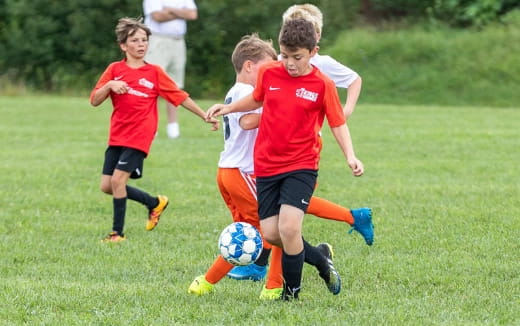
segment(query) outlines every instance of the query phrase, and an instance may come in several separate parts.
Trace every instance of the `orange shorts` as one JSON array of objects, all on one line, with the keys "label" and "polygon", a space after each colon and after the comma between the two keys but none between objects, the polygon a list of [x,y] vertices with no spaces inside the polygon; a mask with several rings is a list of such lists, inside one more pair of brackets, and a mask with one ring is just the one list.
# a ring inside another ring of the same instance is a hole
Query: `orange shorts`
[{"label": "orange shorts", "polygon": [[238,168],[218,168],[217,175],[217,184],[223,199],[230,211],[234,222],[246,222],[254,226],[260,230],[258,211],[258,206],[256,194],[256,179],[254,175],[241,172]]}]

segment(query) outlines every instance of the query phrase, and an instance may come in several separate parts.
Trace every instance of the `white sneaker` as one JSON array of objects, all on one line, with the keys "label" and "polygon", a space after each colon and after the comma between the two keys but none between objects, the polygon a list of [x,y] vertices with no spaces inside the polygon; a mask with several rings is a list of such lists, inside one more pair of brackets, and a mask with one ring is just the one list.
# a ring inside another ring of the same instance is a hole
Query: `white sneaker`
[{"label": "white sneaker", "polygon": [[167,126],[167,133],[168,137],[174,139],[179,137],[180,135],[179,124],[176,122],[172,123],[169,123]]}]

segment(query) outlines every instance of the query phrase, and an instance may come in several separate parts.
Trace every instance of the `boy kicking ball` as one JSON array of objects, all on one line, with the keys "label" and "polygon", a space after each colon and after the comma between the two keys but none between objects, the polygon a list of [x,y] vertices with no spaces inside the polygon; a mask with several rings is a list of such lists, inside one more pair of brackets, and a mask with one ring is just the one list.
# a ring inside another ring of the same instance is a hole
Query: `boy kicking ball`
[{"label": "boy kicking ball", "polygon": [[[130,18],[121,18],[118,23],[115,30],[119,46],[125,56],[123,60],[111,63],[104,71],[90,95],[90,101],[93,106],[99,106],[110,96],[114,110],[111,117],[108,145],[105,155],[100,185],[101,191],[113,196],[113,222],[112,231],[102,240],[106,242],[120,242],[126,239],[123,231],[125,220],[127,199],[136,201],[144,205],[149,211],[146,230],[153,230],[159,221],[161,215],[168,205],[168,198],[161,195],[154,197],[139,189],[127,185],[129,178],[142,178],[143,164],[157,130],[158,119],[157,100],[159,96],[176,105],[181,105],[204,120],[205,112],[190,98],[189,94],[179,89],[173,80],[158,66],[146,63],[144,57],[148,48],[148,39],[151,33],[147,26],[140,21]],[[218,127],[218,120],[212,119],[206,121],[212,125],[215,131]]]},{"label": "boy kicking ball", "polygon": [[[263,106],[263,112],[255,145],[254,163],[255,167],[260,223],[265,239],[273,245],[283,248],[282,261],[283,278],[285,282],[282,297],[287,300],[299,298],[303,265],[305,257],[304,244],[301,231],[304,216],[316,184],[319,156],[321,147],[318,133],[326,116],[333,133],[352,171],[354,176],[361,176],[364,170],[363,165],[355,155],[348,129],[334,83],[309,63],[310,59],[316,52],[316,36],[313,24],[302,19],[295,19],[284,24],[280,33],[279,40],[282,60],[262,66],[253,93],[239,101],[226,105],[218,104],[211,107],[206,114],[208,119],[233,112],[247,112]],[[339,293],[340,282],[339,277],[332,266],[327,265],[329,260],[325,260],[318,269],[333,294]]]}]

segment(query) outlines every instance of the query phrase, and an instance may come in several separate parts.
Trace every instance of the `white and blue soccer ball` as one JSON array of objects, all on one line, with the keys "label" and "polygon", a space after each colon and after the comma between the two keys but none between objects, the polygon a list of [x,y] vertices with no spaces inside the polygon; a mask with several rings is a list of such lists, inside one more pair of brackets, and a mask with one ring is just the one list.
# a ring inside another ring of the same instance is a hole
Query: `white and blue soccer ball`
[{"label": "white and blue soccer ball", "polygon": [[226,227],[221,233],[219,240],[219,246],[222,257],[228,262],[237,266],[242,266],[254,263],[260,255],[263,247],[261,234],[253,225],[243,222],[234,222]]}]

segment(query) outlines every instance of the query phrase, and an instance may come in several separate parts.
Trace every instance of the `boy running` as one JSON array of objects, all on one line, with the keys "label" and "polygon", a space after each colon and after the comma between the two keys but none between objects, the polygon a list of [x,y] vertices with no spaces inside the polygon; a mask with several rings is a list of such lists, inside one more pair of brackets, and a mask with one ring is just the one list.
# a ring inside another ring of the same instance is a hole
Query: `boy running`
[{"label": "boy running", "polygon": [[[154,230],[161,216],[168,204],[168,198],[161,195],[154,197],[139,189],[127,185],[128,178],[142,178],[143,162],[148,154],[157,129],[158,119],[157,100],[159,96],[176,105],[181,105],[195,114],[204,119],[206,114],[189,96],[189,94],[181,90],[177,86],[159,66],[149,64],[143,60],[148,48],[148,41],[151,31],[139,20],[128,18],[120,18],[115,30],[118,44],[125,55],[123,60],[111,63],[104,71],[90,95],[90,101],[93,106],[98,106],[110,96],[113,107],[113,112],[111,117],[109,139],[104,161],[100,185],[101,191],[113,196],[113,222],[112,231],[102,240],[106,242],[120,242],[126,239],[123,231],[125,219],[127,198],[136,201],[146,206],[149,212],[146,230]],[[218,119],[205,120],[213,125],[212,130],[218,129]]]}]

